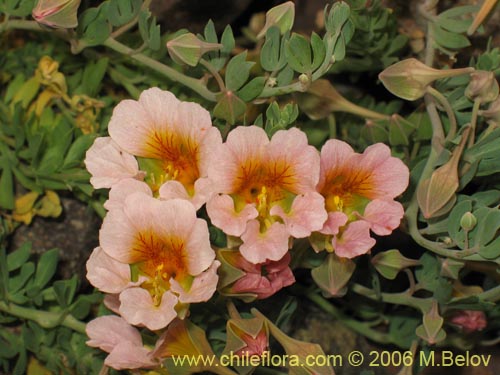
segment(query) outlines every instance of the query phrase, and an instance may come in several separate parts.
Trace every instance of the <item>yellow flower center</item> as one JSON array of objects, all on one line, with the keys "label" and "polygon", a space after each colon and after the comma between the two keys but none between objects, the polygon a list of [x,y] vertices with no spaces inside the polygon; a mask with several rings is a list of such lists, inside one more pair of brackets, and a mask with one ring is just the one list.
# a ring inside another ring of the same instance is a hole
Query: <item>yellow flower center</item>
[{"label": "yellow flower center", "polygon": [[161,297],[165,291],[169,289],[170,285],[169,281],[172,277],[177,281],[183,283],[190,283],[191,278],[187,269],[187,257],[185,253],[185,247],[183,239],[173,236],[164,239],[152,231],[142,231],[137,234],[132,251],[133,256],[135,261],[133,265],[137,268],[138,273],[149,279],[140,286],[149,291],[156,306],[161,303]]},{"label": "yellow flower center", "polygon": [[146,179],[153,191],[157,191],[162,184],[169,180],[175,180],[183,184],[190,196],[194,194],[194,183],[200,177],[199,164],[199,145],[197,141],[187,136],[180,135],[172,132],[162,132],[154,131],[150,136],[146,142],[146,147],[142,155],[143,159],[139,159],[141,169],[147,171],[148,175]]}]

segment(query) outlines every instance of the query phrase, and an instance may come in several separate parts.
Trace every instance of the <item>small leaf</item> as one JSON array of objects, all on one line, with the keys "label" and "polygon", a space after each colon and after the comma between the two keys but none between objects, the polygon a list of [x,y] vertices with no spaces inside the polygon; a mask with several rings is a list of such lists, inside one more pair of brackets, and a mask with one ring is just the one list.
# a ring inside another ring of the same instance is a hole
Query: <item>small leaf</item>
[{"label": "small leaf", "polygon": [[296,71],[300,73],[306,73],[312,71],[312,64],[311,47],[309,43],[306,38],[299,34],[293,33],[290,39],[286,42],[285,47],[285,53],[286,59],[289,65]]},{"label": "small leaf", "polygon": [[461,49],[470,46],[470,41],[463,35],[450,32],[443,29],[435,24],[431,24],[433,28],[436,43],[445,48],[454,49]]},{"label": "small leaf", "polygon": [[52,278],[56,272],[58,260],[58,254],[59,250],[54,248],[54,249],[49,250],[42,254],[38,262],[34,281],[34,285],[42,289]]},{"label": "small leaf", "polygon": [[2,159],[0,162],[1,171],[0,180],[0,208],[11,210],[14,209],[15,205],[13,178],[12,171],[6,159]]},{"label": "small leaf", "polygon": [[246,82],[250,74],[250,68],[256,63],[246,61],[247,52],[245,51],[237,55],[232,58],[227,65],[226,69],[225,80],[226,86],[228,90],[235,91],[242,87]]},{"label": "small leaf", "polygon": [[31,252],[31,242],[25,242],[16,250],[7,255],[7,271],[11,272],[18,269],[25,263],[26,263],[30,256]]},{"label": "small leaf", "polygon": [[142,4],[142,0],[110,0],[107,13],[108,19],[113,26],[118,27],[123,25],[130,21],[139,14]]},{"label": "small leaf", "polygon": [[245,113],[246,109],[246,105],[237,95],[230,91],[224,93],[220,96],[216,105],[213,112],[214,116],[225,120],[232,125]]},{"label": "small leaf", "polygon": [[316,70],[324,61],[326,56],[326,50],[325,43],[321,37],[317,34],[314,31],[311,36],[311,45],[313,53],[313,60],[311,68],[312,70]]},{"label": "small leaf", "polygon": [[238,96],[245,102],[249,102],[258,97],[264,88],[266,81],[266,77],[256,77],[249,82],[238,91]]}]

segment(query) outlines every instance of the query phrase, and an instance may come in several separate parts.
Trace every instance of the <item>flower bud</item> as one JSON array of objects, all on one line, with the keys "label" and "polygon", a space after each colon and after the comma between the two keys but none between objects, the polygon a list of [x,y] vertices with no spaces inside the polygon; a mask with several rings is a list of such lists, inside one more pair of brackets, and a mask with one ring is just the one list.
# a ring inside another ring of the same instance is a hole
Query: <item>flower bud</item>
[{"label": "flower bud", "polygon": [[471,74],[471,79],[465,91],[465,95],[472,100],[478,100],[482,103],[492,102],[498,98],[499,92],[499,86],[497,81],[493,72],[487,71],[477,71],[472,73]]},{"label": "flower bud", "polygon": [[227,335],[226,346],[222,352],[229,355],[233,353],[238,356],[249,356],[247,357],[257,356],[261,357],[268,349],[269,345],[269,334],[267,326],[264,319],[261,317],[255,317],[247,319],[244,319],[239,316],[232,316],[227,322]]},{"label": "flower bud", "polygon": [[433,299],[432,307],[428,312],[424,314],[423,319],[423,324],[416,328],[416,332],[417,336],[418,336],[426,341],[431,345],[433,345],[439,342],[444,340],[446,337],[446,332],[442,328],[444,320],[439,314],[439,310],[437,301]]},{"label": "flower bud", "polygon": [[462,139],[459,146],[454,150],[449,161],[435,170],[430,177],[422,181],[417,188],[417,198],[419,206],[425,218],[427,219],[441,215],[449,211],[456,198],[455,194],[459,186],[458,165],[463,150],[469,134],[470,128],[467,128],[462,135]]},{"label": "flower bud", "polygon": [[32,12],[32,17],[39,23],[56,28],[74,28],[78,25],[77,14],[77,10],[80,4],[81,0],[38,0],[38,1]]},{"label": "flower bud", "polygon": [[281,4],[270,9],[266,14],[266,20],[264,26],[257,36],[257,40],[261,38],[266,34],[267,30],[273,26],[279,27],[281,34],[284,34],[292,28],[293,26],[295,14],[295,6],[292,1],[288,1],[288,2]]},{"label": "flower bud", "polygon": [[320,266],[312,269],[311,274],[314,281],[328,297],[342,297],[347,291],[346,286],[352,275],[356,267],[355,263],[351,259],[339,257],[333,253],[330,253]]},{"label": "flower bud", "polygon": [[465,333],[470,333],[483,330],[487,325],[487,321],[485,313],[482,311],[465,310],[461,310],[450,319],[450,323],[459,326]]},{"label": "flower bud", "polygon": [[185,33],[167,42],[166,46],[172,59],[175,62],[179,64],[186,64],[193,67],[197,65],[205,52],[221,50],[223,44],[205,42],[201,40],[192,33]]},{"label": "flower bud", "polygon": [[473,72],[474,68],[470,67],[458,69],[441,70],[430,67],[416,59],[411,58],[399,62],[387,68],[379,74],[379,78],[387,89],[392,93],[400,98],[412,101],[423,97],[428,87],[434,80],[451,77]]},{"label": "flower bud", "polygon": [[487,110],[485,110],[479,111],[479,115],[480,115],[486,118],[488,123],[493,124],[497,124],[495,125],[500,126],[500,97],[498,97],[495,101],[491,102]]},{"label": "flower bud", "polygon": [[477,223],[477,219],[471,212],[467,212],[461,217],[460,222],[460,226],[461,226],[463,230],[468,231],[472,230],[476,225]]},{"label": "flower bud", "polygon": [[374,266],[381,275],[390,280],[394,280],[399,272],[405,268],[417,265],[421,263],[417,260],[406,258],[396,249],[381,252],[374,256],[371,261]]}]

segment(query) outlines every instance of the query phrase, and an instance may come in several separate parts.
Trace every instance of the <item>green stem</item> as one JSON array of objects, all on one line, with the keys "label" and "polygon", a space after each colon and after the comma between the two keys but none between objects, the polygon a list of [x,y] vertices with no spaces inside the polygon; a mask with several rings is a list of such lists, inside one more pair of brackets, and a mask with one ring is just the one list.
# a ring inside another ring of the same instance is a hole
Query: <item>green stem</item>
[{"label": "green stem", "polygon": [[[136,53],[136,51],[112,38],[107,38],[103,45],[119,53],[124,54],[158,72],[172,81],[177,82],[191,89],[207,100],[214,102],[216,101],[216,95],[212,92],[199,80],[185,75],[168,66],[161,63],[141,53]],[[42,32],[48,31],[41,28],[37,22],[24,20],[9,20],[0,23],[0,33],[7,30],[13,29],[28,30]],[[71,39],[72,50],[75,54],[87,47],[85,42]],[[54,30],[50,32],[68,41],[69,37],[66,30]]]},{"label": "green stem", "polygon": [[211,63],[206,60],[202,58],[201,60],[200,58],[200,64],[204,66],[215,79],[219,87],[222,92],[226,91],[226,88],[223,80],[219,73]]},{"label": "green stem", "polygon": [[11,303],[7,303],[3,301],[0,301],[0,310],[16,317],[34,321],[42,327],[45,328],[52,328],[61,325],[80,333],[85,334],[85,330],[86,324],[78,320],[71,315],[69,315],[63,312],[61,313],[43,311],[22,307]]},{"label": "green stem", "polygon": [[408,225],[410,235],[417,244],[438,255],[458,260],[467,260],[484,261],[486,260],[477,254],[477,249],[473,248],[466,250],[458,250],[446,249],[444,245],[427,239],[423,237],[418,229],[417,220],[418,222],[418,204],[415,193],[406,211],[405,215]]},{"label": "green stem", "polygon": [[420,311],[425,312],[429,309],[431,305],[431,301],[428,299],[418,298],[411,296],[408,292],[396,293],[383,293],[377,294],[375,291],[360,284],[354,284],[350,287],[352,291],[373,300],[380,300],[386,303],[399,305],[403,305],[408,306]]},{"label": "green stem", "polygon": [[471,115],[471,132],[468,145],[469,148],[473,146],[475,141],[475,137],[477,121],[479,109],[481,104],[481,100],[480,99],[476,99],[474,100],[473,109]]},{"label": "green stem", "polygon": [[293,83],[285,86],[277,87],[270,87],[266,86],[263,90],[262,92],[259,96],[259,98],[264,98],[288,94],[296,92],[303,92],[304,90],[304,85],[298,81],[297,81]]},{"label": "green stem", "polygon": [[445,140],[446,141],[452,140],[455,136],[457,131],[457,123],[455,115],[451,106],[449,102],[444,95],[432,87],[428,85],[427,90],[432,96],[438,100],[445,110],[450,122],[450,128]]},{"label": "green stem", "polygon": [[103,44],[107,47],[119,53],[130,56],[133,59],[160,73],[172,81],[177,82],[191,89],[196,92],[204,98],[215,103],[216,99],[216,95],[208,89],[200,80],[189,77],[168,66],[161,63],[141,53],[134,53],[134,50],[127,46],[109,37]]},{"label": "green stem", "polygon": [[331,315],[347,327],[360,334],[368,338],[373,341],[383,344],[390,344],[392,341],[388,335],[378,331],[370,328],[369,324],[368,324],[351,319],[347,317],[328,301],[324,298],[318,294],[313,293],[309,293],[305,296],[319,307],[326,312]]}]

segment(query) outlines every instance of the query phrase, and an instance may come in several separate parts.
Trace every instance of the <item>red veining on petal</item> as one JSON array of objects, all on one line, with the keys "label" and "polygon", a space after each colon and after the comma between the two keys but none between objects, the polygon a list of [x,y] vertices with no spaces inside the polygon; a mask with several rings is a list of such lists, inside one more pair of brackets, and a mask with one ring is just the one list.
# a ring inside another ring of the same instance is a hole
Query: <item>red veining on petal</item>
[{"label": "red veining on petal", "polygon": [[176,180],[183,184],[188,191],[193,189],[195,181],[200,177],[199,164],[199,143],[194,138],[166,131],[162,132],[157,131],[153,131],[145,143],[145,152],[143,156],[149,158],[157,159],[163,162],[163,168],[167,180],[171,179]]}]

